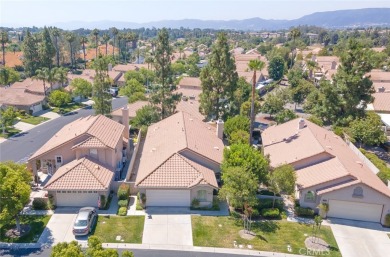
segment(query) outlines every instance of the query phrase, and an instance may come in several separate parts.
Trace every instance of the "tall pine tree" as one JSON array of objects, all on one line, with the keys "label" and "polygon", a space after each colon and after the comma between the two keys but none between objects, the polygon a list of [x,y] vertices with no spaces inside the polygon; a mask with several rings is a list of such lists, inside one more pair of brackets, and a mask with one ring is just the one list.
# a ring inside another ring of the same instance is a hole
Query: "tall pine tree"
[{"label": "tall pine tree", "polygon": [[56,49],[54,46],[50,36],[49,29],[45,26],[42,35],[42,40],[39,49],[40,63],[41,67],[45,67],[51,69],[53,66],[53,59],[56,54]]},{"label": "tall pine tree", "polygon": [[218,119],[221,117],[226,118],[239,112],[239,106],[233,106],[234,98],[234,93],[237,88],[238,76],[236,70],[235,63],[229,51],[229,45],[228,45],[226,33],[219,33],[216,42],[213,47],[212,50],[208,65],[201,71],[200,77],[202,84],[202,89],[203,91],[200,97],[201,107],[200,105],[201,111],[204,115]]},{"label": "tall pine tree", "polygon": [[177,102],[180,100],[181,95],[172,92],[176,90],[176,87],[173,83],[172,73],[171,66],[171,56],[172,52],[171,48],[169,44],[169,37],[167,29],[163,28],[158,34],[158,36],[155,53],[155,60],[154,65],[156,72],[156,79],[158,83],[153,89],[150,99],[151,103],[161,108],[161,118],[163,119],[169,116],[175,112]]},{"label": "tall pine tree", "polygon": [[36,71],[40,66],[39,62],[39,58],[38,43],[36,37],[31,34],[29,30],[27,30],[26,35],[24,39],[22,47],[24,56],[23,63],[25,71],[28,76],[34,76]]},{"label": "tall pine tree", "polygon": [[93,87],[93,101],[95,102],[93,106],[95,110],[95,114],[99,114],[108,115],[111,113],[112,107],[111,103],[112,97],[109,92],[111,83],[108,73],[108,65],[110,61],[107,57],[100,56],[94,60],[93,66],[96,73],[94,78]]}]

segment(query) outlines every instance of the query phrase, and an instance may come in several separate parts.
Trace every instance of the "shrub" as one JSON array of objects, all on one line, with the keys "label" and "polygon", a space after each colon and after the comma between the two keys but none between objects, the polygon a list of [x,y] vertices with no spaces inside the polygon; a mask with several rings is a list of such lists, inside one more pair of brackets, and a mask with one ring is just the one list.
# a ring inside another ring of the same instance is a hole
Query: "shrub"
[{"label": "shrub", "polygon": [[241,217],[240,213],[239,213],[235,211],[231,211],[230,214],[230,216],[234,219],[241,219]]},{"label": "shrub", "polygon": [[144,204],[146,203],[146,195],[143,193],[140,194],[140,199],[143,205]]},{"label": "shrub", "polygon": [[219,202],[218,198],[214,197],[213,200],[212,205],[212,209],[215,210],[220,210],[219,203]]},{"label": "shrub", "polygon": [[296,214],[299,216],[307,217],[311,217],[314,216],[314,210],[313,210],[310,208],[308,208],[296,206],[295,209]]},{"label": "shrub", "polygon": [[260,213],[258,209],[253,209],[252,212],[252,218],[259,218],[260,217]]},{"label": "shrub", "polygon": [[136,206],[136,210],[143,210],[144,209],[140,202],[138,201],[137,200]]},{"label": "shrub", "polygon": [[390,180],[390,168],[388,167],[387,166],[385,162],[378,158],[375,154],[371,153],[368,152],[363,149],[360,149],[361,152],[379,169],[379,172],[377,174],[377,175],[387,186],[387,180]]},{"label": "shrub", "polygon": [[384,226],[389,227],[390,227],[390,214],[386,214],[385,219]]},{"label": "shrub", "polygon": [[128,200],[119,200],[118,202],[118,206],[121,207],[126,207],[127,209],[128,204]]},{"label": "shrub", "polygon": [[[274,193],[268,190],[261,190],[259,194],[262,195],[274,196]],[[276,196],[280,197],[280,194],[278,193],[276,193]]]},{"label": "shrub", "polygon": [[48,199],[47,206],[48,204],[48,209],[52,210],[56,209],[56,206],[54,204],[54,196],[51,194],[48,195]]},{"label": "shrub", "polygon": [[[271,199],[260,199],[258,204],[257,207],[258,210],[261,211],[264,209],[273,208],[273,200]],[[276,208],[280,210],[281,211],[283,211],[284,206],[283,205],[283,201],[281,200],[275,200],[275,203],[274,208]]]},{"label": "shrub", "polygon": [[118,189],[117,196],[119,201],[120,200],[127,200],[129,198],[130,194],[129,189],[130,189],[128,185],[126,184],[121,184],[119,188]]},{"label": "shrub", "polygon": [[126,216],[127,214],[127,208],[125,207],[120,207],[118,211],[118,215],[121,216]]},{"label": "shrub", "polygon": [[48,205],[46,200],[39,198],[35,198],[33,201],[32,205],[34,210],[46,210],[48,209]]},{"label": "shrub", "polygon": [[266,208],[261,211],[261,215],[265,218],[279,218],[280,214],[280,213],[279,209],[275,208]]},{"label": "shrub", "polygon": [[198,199],[196,198],[195,197],[192,201],[191,206],[196,208],[199,207],[200,203]]}]

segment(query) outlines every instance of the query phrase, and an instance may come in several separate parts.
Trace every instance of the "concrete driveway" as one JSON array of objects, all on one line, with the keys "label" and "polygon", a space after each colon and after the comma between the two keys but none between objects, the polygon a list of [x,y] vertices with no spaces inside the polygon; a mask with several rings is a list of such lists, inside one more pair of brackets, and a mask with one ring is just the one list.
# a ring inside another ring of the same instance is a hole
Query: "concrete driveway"
[{"label": "concrete driveway", "polygon": [[75,237],[72,231],[74,222],[77,216],[76,211],[72,210],[67,213],[57,213],[53,214],[48,223],[41,236],[40,237],[38,242],[46,246],[51,246],[56,244],[60,242],[70,242],[76,240],[82,243],[87,242],[87,236],[83,237]]},{"label": "concrete driveway", "polygon": [[166,245],[189,246],[193,246],[192,232],[191,217],[190,215],[179,215],[171,214],[167,215],[161,214],[147,214],[145,218],[145,222],[142,242],[143,244],[158,245]]},{"label": "concrete driveway", "polygon": [[346,220],[331,218],[331,227],[341,253],[343,257],[388,257],[390,252],[390,239],[387,235],[390,231],[389,229],[385,229],[378,223],[365,222]]}]

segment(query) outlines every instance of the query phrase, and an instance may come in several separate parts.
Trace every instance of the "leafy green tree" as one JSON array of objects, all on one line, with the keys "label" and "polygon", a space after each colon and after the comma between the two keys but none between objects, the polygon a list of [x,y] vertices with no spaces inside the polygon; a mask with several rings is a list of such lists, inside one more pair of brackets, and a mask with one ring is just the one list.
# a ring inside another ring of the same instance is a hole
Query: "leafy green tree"
[{"label": "leafy green tree", "polygon": [[159,121],[160,117],[156,107],[149,105],[147,105],[136,111],[136,117],[135,117],[130,121],[131,125],[137,128],[140,128],[144,126],[147,127],[151,125],[151,124]]},{"label": "leafy green tree", "polygon": [[4,135],[6,127],[11,126],[13,125],[17,117],[17,111],[14,107],[10,106],[4,109],[0,107],[0,123],[2,126],[2,130]]},{"label": "leafy green tree", "polygon": [[0,85],[9,85],[20,80],[20,76],[19,73],[12,68],[6,67],[1,67],[0,70]]},{"label": "leafy green tree", "polygon": [[54,68],[55,72],[55,82],[57,82],[61,83],[62,87],[68,82],[68,76],[67,78],[68,70],[68,69],[64,67],[60,67],[58,68]]},{"label": "leafy green tree", "polygon": [[275,56],[269,61],[268,70],[269,76],[274,80],[279,80],[283,77],[285,65],[284,59],[280,56]]},{"label": "leafy green tree", "polygon": [[0,205],[0,221],[4,224],[11,222],[12,218],[16,220],[17,231],[21,232],[20,231],[20,221],[19,216],[25,205],[29,202],[31,189],[30,184],[32,178],[30,174],[27,170],[25,164],[19,164],[11,162],[4,162],[0,164],[0,194],[1,198]]},{"label": "leafy green tree", "polygon": [[223,183],[218,196],[222,200],[228,199],[229,205],[235,208],[243,208],[245,202],[250,206],[254,206],[257,201],[256,194],[258,186],[258,181],[256,175],[252,173],[247,171],[244,167],[236,166],[232,166],[224,169],[221,176]]},{"label": "leafy green tree", "polygon": [[129,81],[133,79],[137,80],[137,81],[143,85],[145,85],[146,81],[146,80],[143,75],[140,71],[133,70],[129,70],[131,71],[127,71],[124,75],[125,79],[125,81]]},{"label": "leafy green tree", "polygon": [[285,94],[286,93],[281,90],[280,90],[275,93],[271,93],[267,95],[262,106],[262,110],[264,113],[268,113],[271,117],[276,114],[284,110],[284,105],[288,102],[286,98]]},{"label": "leafy green tree", "polygon": [[224,154],[223,161],[221,167],[223,171],[229,167],[239,167],[254,175],[258,180],[259,183],[264,183],[267,181],[268,167],[268,161],[261,153],[261,152],[255,149],[251,146],[247,144],[234,144],[229,147],[224,149]]},{"label": "leafy green tree", "polygon": [[79,245],[77,241],[73,241],[69,243],[67,242],[61,242],[53,246],[50,256],[51,257],[84,257],[84,255],[80,245]]},{"label": "leafy green tree", "polygon": [[173,84],[172,72],[171,67],[171,57],[172,53],[171,48],[169,42],[169,35],[167,29],[163,28],[158,34],[157,43],[155,53],[155,61],[154,65],[156,73],[156,78],[158,85],[152,88],[150,99],[152,104],[161,108],[161,115],[162,119],[166,118],[175,112],[177,102],[180,100],[181,94],[173,93],[176,89],[176,88]]},{"label": "leafy green tree", "polygon": [[224,132],[226,136],[230,139],[233,133],[240,130],[247,131],[249,131],[250,126],[250,122],[249,118],[244,116],[237,115],[233,117],[228,119],[225,123],[224,126]]},{"label": "leafy green tree", "polygon": [[146,100],[145,91],[145,87],[139,82],[135,79],[131,79],[126,81],[126,85],[124,87],[120,88],[119,94],[127,96],[128,98],[129,103],[133,103],[140,100]]},{"label": "leafy green tree", "polygon": [[382,124],[380,116],[374,112],[368,111],[365,118],[360,118],[356,119],[350,123],[350,131],[353,137],[356,141],[360,143],[360,148],[362,144],[369,145],[378,145],[386,141],[386,137],[384,133],[381,128]]},{"label": "leafy green tree", "polygon": [[276,120],[277,124],[281,124],[294,119],[298,117],[294,112],[288,109],[284,109],[275,115],[275,122]]},{"label": "leafy green tree", "polygon": [[0,33],[0,43],[2,47],[2,53],[3,59],[2,58],[2,63],[5,67],[5,46],[9,41],[9,39],[8,32],[4,30],[3,32],[3,29]]},{"label": "leafy green tree", "polygon": [[250,129],[249,133],[250,137],[249,140],[249,144],[252,145],[252,133],[254,128],[255,116],[255,104],[256,86],[257,80],[256,75],[256,71],[260,71],[264,68],[265,64],[265,63],[259,60],[255,59],[249,61],[248,66],[249,70],[253,71],[252,86],[251,105],[250,124]]},{"label": "leafy green tree", "polygon": [[237,144],[246,144],[249,140],[249,133],[246,131],[242,130],[238,130],[233,132],[232,132],[229,139],[229,143],[230,145]]},{"label": "leafy green tree", "polygon": [[337,91],[341,98],[341,109],[339,114],[341,122],[346,123],[346,120],[350,117],[355,118],[353,117],[361,116],[369,103],[373,102],[372,94],[374,90],[372,86],[372,82],[369,77],[364,75],[372,69],[372,65],[370,61],[370,52],[365,49],[361,43],[354,39],[349,39],[347,46],[347,50],[341,56],[341,61],[342,65],[338,68],[333,80],[333,86],[336,87]]},{"label": "leafy green tree", "polygon": [[93,64],[96,74],[94,78],[93,87],[93,96],[92,98],[94,102],[93,106],[96,114],[110,115],[112,108],[111,102],[112,97],[109,91],[111,83],[108,73],[108,65],[111,61],[106,57],[100,57],[95,59]]},{"label": "leafy green tree", "polygon": [[301,104],[305,101],[307,97],[315,88],[315,87],[311,82],[304,79],[300,79],[298,82],[298,85],[294,86],[291,83],[290,87],[291,97],[292,100],[295,104],[295,110],[297,104]]},{"label": "leafy green tree", "polygon": [[[249,100],[247,101],[242,103],[240,110],[240,114],[241,116],[250,117],[251,107],[251,101]],[[261,104],[260,97],[257,95],[256,97],[254,109],[255,111],[255,113],[259,113],[261,110]]]},{"label": "leafy green tree", "polygon": [[197,65],[200,61],[199,53],[195,52],[188,56],[185,61],[186,65],[186,72],[189,76],[194,77],[198,77],[200,74],[200,69]]},{"label": "leafy green tree", "polygon": [[202,93],[200,96],[200,110],[204,115],[218,119],[221,117],[225,118],[234,115],[234,111],[238,113],[240,106],[235,108],[230,104],[234,103],[234,93],[237,88],[238,75],[237,74],[234,60],[229,51],[229,47],[226,33],[219,33],[216,41],[213,46],[208,65],[201,70],[200,77],[202,85]]},{"label": "leafy green tree", "polygon": [[[244,102],[247,102],[249,98],[250,100],[251,91],[251,87],[250,83],[248,83],[244,77],[240,77],[238,80],[237,84],[237,88],[234,93],[234,98],[233,103],[232,105],[240,110],[240,114],[242,115],[241,112],[241,108]],[[249,105],[248,114],[244,114],[248,117],[250,117],[250,102],[249,100]],[[256,104],[255,102],[255,106],[256,108]]]},{"label": "leafy green tree", "polygon": [[76,78],[71,82],[71,86],[73,89],[73,94],[76,96],[81,96],[82,98],[86,98],[92,95],[92,84],[84,79],[80,78]]},{"label": "leafy green tree", "polygon": [[49,101],[50,105],[57,107],[61,107],[71,102],[72,100],[70,95],[68,92],[58,89],[60,90],[55,90],[49,94]]},{"label": "leafy green tree", "polygon": [[40,59],[40,63],[42,67],[46,67],[50,69],[53,67],[53,58],[54,58],[56,54],[56,50],[51,39],[49,29],[45,26],[44,29],[42,33],[42,41],[40,45],[39,52]]},{"label": "leafy green tree", "polygon": [[186,72],[186,68],[184,64],[180,62],[176,62],[171,65],[172,71],[173,74],[176,75],[180,75]]},{"label": "leafy green tree", "polygon": [[131,252],[126,250],[122,252],[122,257],[134,257],[134,254]]},{"label": "leafy green tree", "polygon": [[297,178],[295,171],[293,166],[286,164],[275,168],[270,174],[269,179],[268,179],[270,187],[274,193],[273,203],[273,207],[274,209],[275,199],[275,195],[280,193],[291,194],[295,191],[295,186]]},{"label": "leafy green tree", "polygon": [[37,69],[39,69],[40,65],[39,59],[38,42],[35,36],[32,35],[28,29],[24,38],[22,46],[23,54],[23,63],[25,71],[28,76],[34,76]]}]

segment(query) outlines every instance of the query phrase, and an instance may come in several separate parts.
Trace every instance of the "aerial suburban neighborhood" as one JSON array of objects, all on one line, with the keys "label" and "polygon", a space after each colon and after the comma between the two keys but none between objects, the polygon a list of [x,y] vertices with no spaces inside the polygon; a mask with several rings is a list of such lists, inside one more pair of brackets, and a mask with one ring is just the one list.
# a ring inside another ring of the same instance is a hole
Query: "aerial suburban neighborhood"
[{"label": "aerial suburban neighborhood", "polygon": [[[231,13],[237,3],[231,2],[154,1],[98,1],[93,7],[89,1],[79,1],[76,9],[73,1],[43,2],[34,0],[29,3],[5,0],[0,3],[3,14],[0,23],[0,256],[101,257],[186,256],[276,256],[389,257],[390,252],[390,7],[388,3],[359,2],[337,3],[331,9],[323,7],[325,2],[279,1],[264,6],[264,18],[255,9],[262,3],[248,2],[254,10],[235,9],[245,16]],[[146,8],[148,3],[153,10],[132,16],[123,12],[127,8]],[[10,14],[17,7],[19,12]]]}]

